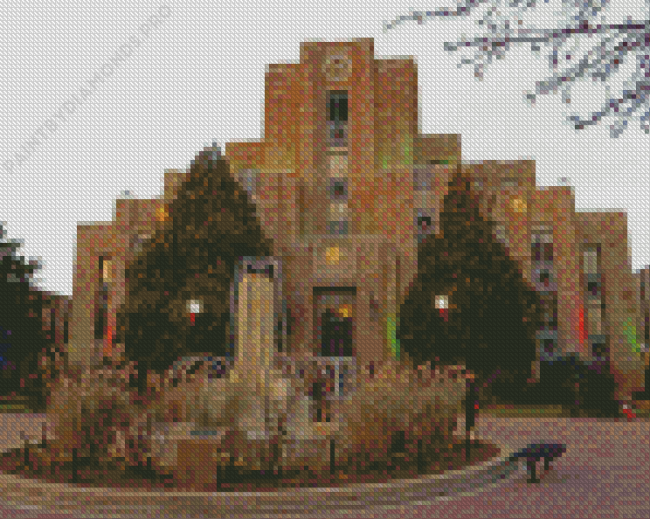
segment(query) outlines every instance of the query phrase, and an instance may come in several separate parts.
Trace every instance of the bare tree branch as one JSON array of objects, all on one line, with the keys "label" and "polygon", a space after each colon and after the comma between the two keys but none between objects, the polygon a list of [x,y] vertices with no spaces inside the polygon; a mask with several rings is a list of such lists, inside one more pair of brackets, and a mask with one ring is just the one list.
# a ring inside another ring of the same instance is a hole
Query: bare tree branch
[{"label": "bare tree branch", "polygon": [[[385,32],[406,21],[416,21],[421,24],[431,18],[468,16],[480,8],[487,8],[477,25],[486,26],[486,32],[474,38],[443,44],[446,51],[456,51],[460,48],[473,48],[473,56],[462,58],[459,65],[474,65],[474,76],[482,81],[486,66],[492,63],[493,59],[503,59],[513,44],[529,44],[532,53],[539,53],[542,45],[550,48],[548,60],[553,73],[549,78],[536,82],[534,92],[526,92],[525,99],[534,104],[538,95],[561,92],[564,103],[571,103],[570,88],[577,79],[589,78],[606,83],[632,55],[636,55],[636,70],[626,83],[632,85],[632,89],[626,90],[617,98],[607,98],[600,110],[585,117],[571,114],[568,118],[577,130],[600,123],[606,116],[614,120],[609,132],[614,139],[626,129],[629,120],[638,116],[641,129],[650,134],[650,0],[646,0],[646,20],[632,20],[629,16],[624,23],[606,23],[604,14],[600,23],[595,20],[608,5],[609,0],[562,0],[565,22],[555,29],[524,28],[522,16],[527,10],[537,8],[538,0],[459,0],[456,9],[443,8],[436,11],[414,12],[385,25]],[[599,43],[576,60],[573,51],[564,49],[570,40],[577,45],[585,39]],[[510,10],[508,17],[501,13],[503,8]],[[567,62],[563,71],[560,66],[561,61]]]}]

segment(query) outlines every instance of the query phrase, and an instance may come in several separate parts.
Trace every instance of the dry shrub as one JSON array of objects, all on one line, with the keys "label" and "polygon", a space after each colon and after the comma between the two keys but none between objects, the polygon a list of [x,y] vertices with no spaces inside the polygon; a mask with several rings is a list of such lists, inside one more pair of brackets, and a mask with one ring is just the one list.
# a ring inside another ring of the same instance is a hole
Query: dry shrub
[{"label": "dry shrub", "polygon": [[86,369],[70,367],[60,374],[54,383],[46,415],[45,448],[38,449],[38,458],[42,465],[49,466],[73,462],[98,469],[122,469],[127,466],[150,466],[148,445],[153,417],[152,409],[159,395],[155,390],[143,396],[129,387],[129,378],[137,373],[134,366],[109,363],[103,366]]},{"label": "dry shrub", "polygon": [[212,398],[206,398],[206,393],[214,394],[219,392],[219,386],[223,386],[227,379],[227,372],[232,369],[232,363],[225,358],[205,355],[184,358],[176,362],[171,368],[164,372],[160,382],[160,396],[156,402],[156,420],[167,423],[193,422],[203,427],[210,426],[206,408]]},{"label": "dry shrub", "polygon": [[465,376],[462,367],[449,368],[442,371],[428,368],[414,370],[399,361],[372,362],[360,371],[354,398],[341,405],[341,429],[338,434],[336,459],[339,466],[355,465],[357,470],[363,470],[365,465],[386,462],[391,454],[391,445],[394,433],[403,432],[407,454],[414,459],[421,455],[431,460],[442,456],[451,449],[453,431],[466,390]]},{"label": "dry shrub", "polygon": [[[429,365],[415,371],[403,362],[388,360],[359,367],[350,395],[339,400],[331,400],[328,405],[332,420],[328,422],[314,422],[313,415],[314,402],[297,392],[284,424],[286,435],[282,437],[282,466],[286,469],[302,469],[306,467],[316,472],[330,468],[330,449],[333,441],[335,465],[340,469],[361,472],[376,464],[386,464],[391,454],[393,435],[403,431],[407,456],[414,460],[419,457],[430,460],[441,459],[451,450],[453,432],[466,390],[466,377],[463,367],[451,367],[433,371]],[[294,389],[308,390],[319,377],[314,369],[305,368],[303,379],[295,380]]]},{"label": "dry shrub", "polygon": [[[466,391],[465,377],[461,369],[447,368],[443,371],[427,369],[412,370],[408,365],[395,361],[373,362],[359,369],[351,398],[332,403],[335,420],[331,423],[315,423],[310,410],[314,403],[304,393],[310,385],[312,369],[306,369],[303,376],[294,377],[284,397],[289,399],[283,426],[288,435],[257,440],[250,438],[239,426],[235,416],[253,402],[237,384],[228,384],[226,377],[210,382],[210,367],[207,363],[182,372],[181,376],[171,370],[160,376],[148,376],[149,390],[143,394],[130,385],[131,378],[138,375],[135,365],[115,362],[85,370],[69,367],[60,372],[53,385],[47,416],[46,445],[32,449],[36,464],[51,471],[64,464],[77,464],[98,474],[107,471],[123,471],[128,467],[141,467],[179,476],[189,469],[189,458],[196,460],[196,453],[184,452],[191,447],[203,449],[200,464],[232,464],[245,470],[268,470],[277,464],[286,469],[321,471],[330,467],[330,440],[334,440],[336,466],[360,471],[374,462],[385,463],[389,459],[393,434],[403,430],[407,456],[441,457],[449,450],[454,426]],[[206,398],[217,401],[221,395],[228,412],[219,420],[225,434],[220,442],[205,442],[189,439],[187,430],[207,425],[215,426],[208,416],[201,416],[210,405]],[[157,440],[155,432],[178,430],[179,440],[175,443],[170,434],[166,445]]]}]

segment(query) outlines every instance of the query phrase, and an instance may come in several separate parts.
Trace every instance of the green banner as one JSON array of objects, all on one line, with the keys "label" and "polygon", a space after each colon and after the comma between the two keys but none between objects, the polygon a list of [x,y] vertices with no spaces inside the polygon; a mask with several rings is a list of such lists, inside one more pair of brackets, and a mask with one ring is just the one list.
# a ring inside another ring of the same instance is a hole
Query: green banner
[{"label": "green banner", "polygon": [[412,140],[407,138],[403,139],[402,150],[402,159],[403,165],[408,166],[413,166],[413,153]]},{"label": "green banner", "polygon": [[624,333],[626,337],[628,342],[632,347],[632,352],[641,354],[641,349],[640,344],[637,344],[636,335],[636,326],[635,326],[632,318],[628,318],[624,326]]},{"label": "green banner", "polygon": [[398,321],[395,316],[392,315],[387,318],[387,330],[388,342],[390,346],[393,355],[398,361],[400,356],[400,348],[399,341],[396,334]]}]

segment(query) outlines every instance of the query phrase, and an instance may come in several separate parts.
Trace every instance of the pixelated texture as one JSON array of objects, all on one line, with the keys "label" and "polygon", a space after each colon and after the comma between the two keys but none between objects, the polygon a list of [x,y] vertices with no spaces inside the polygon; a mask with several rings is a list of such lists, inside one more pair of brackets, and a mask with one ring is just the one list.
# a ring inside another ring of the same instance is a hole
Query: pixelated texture
[{"label": "pixelated texture", "polygon": [[[525,386],[540,355],[538,331],[550,334],[554,361],[537,368],[543,382],[567,389],[568,398],[616,401],[639,388],[644,359],[636,349],[634,278],[627,274],[626,218],[622,213],[577,214],[570,188],[536,189],[534,161],[461,163],[460,135],[417,136],[417,69],[412,60],[375,60],[372,41],[303,44],[300,64],[270,66],[266,79],[265,142],[230,143],[223,158],[213,149],[204,149],[188,172],[166,174],[164,200],[117,201],[116,220],[109,225],[80,227],[72,357],[83,366],[71,368],[55,389],[46,426],[47,443],[28,462],[50,467],[68,463],[99,475],[105,467],[92,460],[157,474],[178,487],[206,490],[242,489],[247,474],[297,476],[323,483],[324,474],[343,469],[351,482],[369,468],[431,457],[448,469],[468,451],[458,451],[459,418],[472,403],[472,370],[506,396]],[[235,280],[235,269],[246,257],[282,261],[282,306],[275,301],[276,285],[257,275]],[[287,343],[279,353],[272,331],[278,312],[287,313]],[[593,365],[590,340],[603,335],[609,340],[596,353],[606,361]],[[326,110],[333,91],[348,110]],[[583,253],[596,251],[596,265],[583,265]],[[239,285],[239,307],[230,298],[232,285]],[[332,190],[333,181],[344,185],[345,197]],[[489,438],[498,443],[505,434],[502,430]]]}]

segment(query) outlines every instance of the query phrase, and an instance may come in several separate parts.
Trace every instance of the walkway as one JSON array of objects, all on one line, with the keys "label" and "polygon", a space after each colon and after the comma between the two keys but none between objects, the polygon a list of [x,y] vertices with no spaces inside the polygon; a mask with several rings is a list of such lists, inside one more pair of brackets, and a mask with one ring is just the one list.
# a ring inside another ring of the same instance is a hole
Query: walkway
[{"label": "walkway", "polygon": [[[460,518],[523,517],[538,518],[620,518],[650,517],[650,421],[646,419],[632,422],[560,418],[530,419],[501,418],[480,415],[477,424],[480,437],[500,443],[507,443],[516,448],[525,447],[528,443],[546,440],[567,443],[567,453],[554,463],[552,471],[537,485],[527,484],[525,469],[521,469],[508,479],[473,495],[440,499],[425,505],[402,506],[392,509],[371,509],[363,513],[330,515],[322,517],[355,518],[384,518],[388,519],[449,517]],[[0,440],[17,447],[20,443],[20,430],[37,435],[44,415],[0,415]],[[34,510],[20,512],[2,511],[3,517],[37,517]],[[72,517],[68,515],[47,515],[47,517]]]}]

